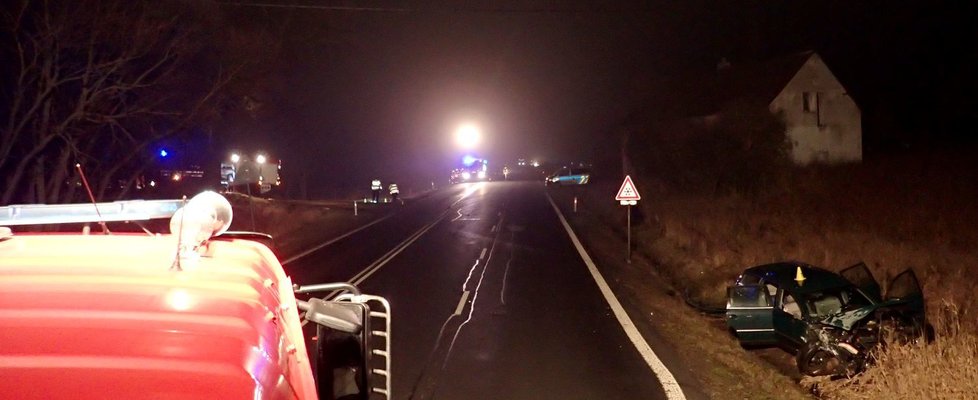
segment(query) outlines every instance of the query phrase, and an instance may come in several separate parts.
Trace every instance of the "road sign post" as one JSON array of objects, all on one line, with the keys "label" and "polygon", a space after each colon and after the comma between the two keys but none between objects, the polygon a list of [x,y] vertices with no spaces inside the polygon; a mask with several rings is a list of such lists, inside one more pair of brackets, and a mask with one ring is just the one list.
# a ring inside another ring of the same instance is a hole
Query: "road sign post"
[{"label": "road sign post", "polygon": [[632,206],[637,205],[637,201],[642,199],[630,177],[627,174],[615,198],[622,205],[627,206],[627,241],[626,262],[631,263],[631,210]]},{"label": "road sign post", "polygon": [[626,255],[626,262],[630,264],[631,262],[631,237],[630,233],[631,229],[631,206],[630,203],[627,207],[627,241],[626,248],[627,246]]}]

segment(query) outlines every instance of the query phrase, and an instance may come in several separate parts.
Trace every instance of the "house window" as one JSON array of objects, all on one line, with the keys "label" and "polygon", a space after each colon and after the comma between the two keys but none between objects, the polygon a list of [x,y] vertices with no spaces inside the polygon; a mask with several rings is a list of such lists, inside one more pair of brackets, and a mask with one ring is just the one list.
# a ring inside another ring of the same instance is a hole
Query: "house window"
[{"label": "house window", "polygon": [[803,111],[806,113],[810,113],[815,114],[816,118],[816,123],[819,127],[823,126],[821,119],[819,92],[803,92]]},{"label": "house window", "polygon": [[803,111],[807,113],[818,113],[818,92],[803,92]]}]

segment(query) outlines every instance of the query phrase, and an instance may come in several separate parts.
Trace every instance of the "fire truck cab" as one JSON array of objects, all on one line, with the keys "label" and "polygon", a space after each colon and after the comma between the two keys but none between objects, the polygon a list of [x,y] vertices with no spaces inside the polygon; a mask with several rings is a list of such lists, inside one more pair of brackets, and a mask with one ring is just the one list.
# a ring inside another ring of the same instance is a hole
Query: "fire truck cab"
[{"label": "fire truck cab", "polygon": [[[360,293],[356,287],[343,283],[295,286],[273,253],[251,233],[228,233],[232,207],[217,193],[206,192],[188,201],[144,201],[48,206],[0,206],[0,397],[15,399],[136,399],[351,399],[390,398],[390,308],[385,299]],[[59,233],[26,233],[9,228],[20,225],[142,220],[170,216],[170,234],[89,232]],[[302,329],[309,321],[316,325],[316,340],[307,341]],[[331,300],[302,297],[314,292],[336,292]]]}]

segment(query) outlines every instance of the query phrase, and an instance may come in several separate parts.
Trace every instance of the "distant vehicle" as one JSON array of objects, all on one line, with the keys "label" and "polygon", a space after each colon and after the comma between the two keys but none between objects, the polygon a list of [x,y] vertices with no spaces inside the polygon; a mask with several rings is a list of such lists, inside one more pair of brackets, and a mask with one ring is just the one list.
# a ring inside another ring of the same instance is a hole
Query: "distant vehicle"
[{"label": "distant vehicle", "polygon": [[[61,205],[28,205],[0,207],[0,305],[0,358],[4,359],[2,389],[3,398],[67,399],[196,398],[247,399],[347,399],[390,398],[390,308],[385,299],[360,293],[356,287],[345,283],[295,286],[274,254],[262,242],[271,238],[258,233],[226,232],[231,222],[231,206],[221,195],[206,191],[190,200],[142,200],[110,203]],[[169,217],[172,234],[110,233],[105,221],[140,221]],[[57,234],[13,232],[8,226],[67,223],[100,223],[105,234],[89,234],[83,230]],[[314,298],[302,301],[296,295],[346,290],[332,301]],[[307,343],[301,327],[310,321],[317,330],[317,339]]]},{"label": "distant vehicle", "polygon": [[726,309],[727,325],[743,345],[758,346],[778,346],[795,353],[799,372],[809,375],[850,375],[861,372],[872,359],[869,354],[876,349],[884,335],[897,340],[906,341],[933,338],[933,329],[926,321],[923,295],[915,274],[909,268],[897,276],[890,284],[888,293],[883,297],[878,283],[862,262],[837,273],[799,262],[782,262],[753,267],[744,271],[729,290]]},{"label": "distant vehicle", "polygon": [[577,168],[562,168],[546,178],[546,184],[551,185],[584,185],[589,183],[591,178],[591,172],[588,168],[579,167]]},{"label": "distant vehicle", "polygon": [[453,184],[470,182],[487,181],[491,180],[488,170],[488,161],[483,159],[475,159],[460,167],[452,170],[450,177],[450,182]]}]

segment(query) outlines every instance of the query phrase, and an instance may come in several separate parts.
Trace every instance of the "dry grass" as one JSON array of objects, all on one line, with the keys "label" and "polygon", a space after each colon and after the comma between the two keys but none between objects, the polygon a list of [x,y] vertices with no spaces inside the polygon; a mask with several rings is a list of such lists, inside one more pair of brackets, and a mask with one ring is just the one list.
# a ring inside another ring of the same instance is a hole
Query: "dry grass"
[{"label": "dry grass", "polygon": [[237,195],[229,197],[234,210],[234,215],[231,230],[263,232],[274,237],[276,255],[283,259],[323,241],[340,235],[389,212],[385,207],[377,205],[362,205],[358,209],[358,216],[354,216],[352,202],[320,201],[302,201],[272,200]]},{"label": "dry grass", "polygon": [[863,261],[883,285],[905,268],[913,268],[922,284],[929,309],[934,309],[944,301],[955,303],[966,317],[963,329],[978,332],[978,321],[973,316],[978,307],[978,297],[973,296],[971,274],[978,264],[978,209],[972,205],[978,194],[978,169],[971,165],[964,166],[954,157],[935,157],[921,170],[906,167],[908,160],[889,160],[861,165],[795,171],[778,190],[748,197],[733,195],[715,196],[682,194],[663,190],[642,203],[648,222],[639,227],[637,236],[654,257],[668,267],[667,272],[675,282],[703,302],[722,305],[725,294],[724,289],[740,271],[749,266],[783,260],[800,260],[835,270]]},{"label": "dry grass", "polygon": [[[725,289],[742,270],[753,265],[784,260],[800,260],[836,271],[863,260],[883,286],[905,268],[913,268],[922,284],[930,319],[948,327],[943,310],[954,308],[953,329],[944,329],[934,344],[923,346],[889,346],[873,369],[851,380],[806,382],[826,398],[882,399],[978,398],[974,382],[978,381],[978,296],[974,296],[975,270],[978,266],[978,208],[974,204],[978,194],[978,164],[969,154],[944,153],[929,156],[913,155],[868,161],[859,165],[797,169],[784,175],[776,188],[749,195],[689,193],[678,190],[651,173],[634,172],[643,199],[634,217],[633,238],[637,250],[651,256],[659,273],[680,290],[686,291],[699,303],[722,307],[725,300]],[[609,201],[619,182],[599,182],[581,194],[586,212],[595,214],[624,239],[624,210]]]}]

